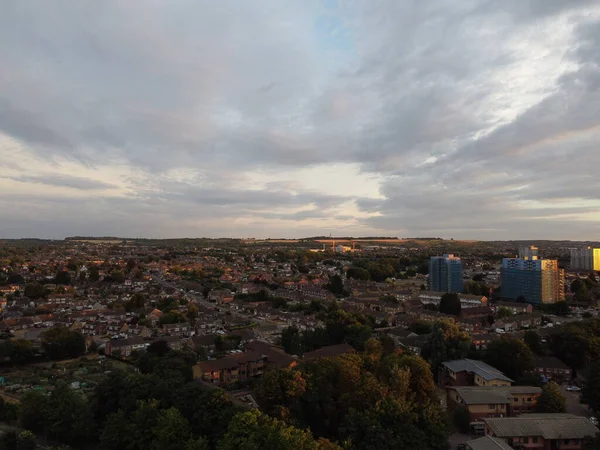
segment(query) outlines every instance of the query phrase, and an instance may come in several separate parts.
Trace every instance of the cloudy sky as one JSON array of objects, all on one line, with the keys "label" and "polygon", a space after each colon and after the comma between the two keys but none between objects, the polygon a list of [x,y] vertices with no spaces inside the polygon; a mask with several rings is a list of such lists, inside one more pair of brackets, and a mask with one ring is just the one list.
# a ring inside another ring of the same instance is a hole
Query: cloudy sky
[{"label": "cloudy sky", "polygon": [[433,236],[473,239],[600,239],[600,2],[594,0],[121,0],[0,0],[0,237],[63,237],[73,235],[106,235],[152,237],[295,237],[326,234],[343,235]]}]

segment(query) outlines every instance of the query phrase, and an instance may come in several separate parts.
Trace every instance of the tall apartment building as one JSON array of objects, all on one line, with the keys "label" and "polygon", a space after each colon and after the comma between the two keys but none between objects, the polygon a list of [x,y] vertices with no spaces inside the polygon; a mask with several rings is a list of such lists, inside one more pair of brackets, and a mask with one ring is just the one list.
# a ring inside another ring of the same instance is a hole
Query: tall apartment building
[{"label": "tall apartment building", "polygon": [[429,279],[428,277],[429,290],[439,292],[452,292],[461,293],[463,290],[463,269],[461,259],[451,254],[444,254],[443,256],[431,257],[429,263]]},{"label": "tall apartment building", "polygon": [[504,258],[501,267],[501,285],[502,297],[516,299],[522,296],[530,304],[551,303],[564,300],[564,270],[558,268],[558,261],[554,260],[538,259],[537,250],[534,254],[520,251],[520,255],[524,255],[528,259],[520,258]]},{"label": "tall apartment building", "polygon": [[534,246],[530,246],[528,247],[520,247],[519,250],[519,257],[520,259],[529,260],[537,260],[539,255],[538,254],[538,248]]},{"label": "tall apartment building", "polygon": [[600,271],[600,248],[586,247],[588,248],[571,249],[571,257],[570,268],[574,270],[591,271]]}]

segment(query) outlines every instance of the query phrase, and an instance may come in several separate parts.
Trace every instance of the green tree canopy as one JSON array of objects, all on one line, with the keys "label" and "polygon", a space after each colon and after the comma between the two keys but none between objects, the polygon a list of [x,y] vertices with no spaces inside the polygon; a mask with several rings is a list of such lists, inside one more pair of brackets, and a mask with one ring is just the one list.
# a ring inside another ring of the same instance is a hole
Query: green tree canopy
[{"label": "green tree canopy", "polygon": [[600,413],[600,361],[595,361],[590,367],[589,373],[581,393],[581,399],[582,403],[587,404],[596,414]]},{"label": "green tree canopy", "polygon": [[54,283],[58,285],[69,285],[71,282],[71,276],[69,272],[65,271],[60,271],[55,275],[54,279]]},{"label": "green tree canopy", "polygon": [[542,392],[537,402],[536,411],[540,413],[566,413],[566,398],[562,394],[559,386],[555,382],[550,382],[542,388]]},{"label": "green tree canopy", "polygon": [[484,361],[502,372],[511,379],[516,380],[522,377],[529,371],[534,369],[535,363],[532,351],[524,342],[518,339],[510,337],[502,337],[502,338],[489,344],[484,355]]},{"label": "green tree canopy", "polygon": [[86,350],[86,345],[85,340],[82,334],[64,327],[54,327],[42,333],[41,338],[42,347],[47,356],[51,359],[75,358],[82,355]]},{"label": "green tree canopy", "polygon": [[442,295],[440,303],[440,307],[439,309],[441,313],[453,315],[458,316],[461,311],[461,303],[458,294],[454,293],[446,293]]},{"label": "green tree canopy", "polygon": [[[308,431],[298,429],[283,422],[268,416],[256,410],[238,414],[230,423],[227,433],[218,445],[218,450],[287,450],[291,449],[306,450],[318,450],[324,448],[321,443],[317,442]],[[328,449],[336,448],[333,444],[329,444]]]}]

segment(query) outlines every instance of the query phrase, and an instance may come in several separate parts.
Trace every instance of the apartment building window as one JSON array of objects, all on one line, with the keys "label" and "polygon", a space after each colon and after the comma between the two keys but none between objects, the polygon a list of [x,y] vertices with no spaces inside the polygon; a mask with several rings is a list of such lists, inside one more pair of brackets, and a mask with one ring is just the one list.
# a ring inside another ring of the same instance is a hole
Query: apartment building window
[{"label": "apartment building window", "polygon": [[537,443],[538,441],[538,437],[533,437],[532,439],[532,443]]},{"label": "apartment building window", "polygon": [[528,444],[529,443],[529,439],[528,437],[524,437],[522,440],[522,441],[524,444]]},{"label": "apartment building window", "polygon": [[563,439],[563,443],[564,445],[568,445],[570,444],[570,440],[569,439],[565,439],[564,441]]},{"label": "apartment building window", "polygon": [[495,409],[495,405],[493,404],[489,404],[488,406],[490,410],[491,410]]}]

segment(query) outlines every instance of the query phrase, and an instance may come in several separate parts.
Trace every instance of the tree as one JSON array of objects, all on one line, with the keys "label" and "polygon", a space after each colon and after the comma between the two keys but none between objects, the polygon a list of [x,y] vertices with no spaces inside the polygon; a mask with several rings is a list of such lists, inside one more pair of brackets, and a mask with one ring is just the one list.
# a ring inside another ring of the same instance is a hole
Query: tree
[{"label": "tree", "polygon": [[6,402],[3,397],[0,397],[0,422],[5,422],[10,423],[16,421],[18,418],[19,409],[17,404]]},{"label": "tree", "polygon": [[122,410],[118,410],[118,411],[110,415],[106,421],[100,435],[100,439],[101,447],[106,450],[115,450],[128,448],[129,437],[131,436],[131,427],[125,414]]},{"label": "tree", "polygon": [[16,450],[18,443],[18,435],[16,430],[8,430],[0,434],[0,450]]},{"label": "tree", "polygon": [[32,432],[27,430],[23,430],[18,434],[17,439],[17,443],[16,450],[35,450],[37,447],[35,436]]},{"label": "tree", "polygon": [[7,284],[24,284],[24,278],[21,274],[17,273],[12,273],[8,275],[7,280]]},{"label": "tree", "polygon": [[265,373],[262,381],[257,388],[257,397],[267,413],[275,417],[287,419],[289,415],[289,409],[296,400],[306,392],[306,381],[300,371],[289,368],[279,370],[269,371]]},{"label": "tree", "polygon": [[24,291],[24,295],[29,298],[34,299],[38,299],[46,296],[48,292],[44,286],[39,283],[28,283],[25,287]]},{"label": "tree", "polygon": [[291,326],[292,327],[285,328],[282,332],[281,342],[284,349],[286,353],[294,355],[302,355],[302,343],[300,333],[297,327]]},{"label": "tree", "polygon": [[543,413],[566,413],[566,399],[562,394],[559,386],[555,382],[550,382],[542,388],[542,392],[537,401],[536,412]]},{"label": "tree", "polygon": [[180,450],[186,446],[191,437],[191,435],[188,421],[183,417],[177,408],[170,408],[165,410],[160,411],[154,431],[154,438],[151,449],[156,450]]},{"label": "tree", "polygon": [[85,340],[82,334],[64,327],[54,327],[44,332],[41,337],[41,341],[42,347],[46,354],[51,359],[75,358],[81,356],[86,350],[86,345]]},{"label": "tree", "polygon": [[22,397],[19,412],[19,422],[21,427],[38,432],[42,432],[45,427],[47,412],[50,406],[49,398],[39,391],[29,390]]},{"label": "tree", "polygon": [[340,276],[338,275],[333,275],[330,279],[328,284],[326,285],[326,289],[327,289],[335,295],[338,296],[343,296],[347,293],[346,292],[344,288],[343,282]]},{"label": "tree", "polygon": [[0,360],[4,358],[9,358],[12,364],[19,365],[30,363],[34,359],[35,351],[32,342],[24,339],[10,339],[0,343]]},{"label": "tree", "polygon": [[118,270],[115,270],[110,273],[110,276],[114,282],[121,284],[124,283],[126,278],[124,273],[123,272]]},{"label": "tree", "polygon": [[92,266],[89,271],[89,277],[90,281],[95,282],[97,282],[98,281],[100,277],[99,270],[96,266]]},{"label": "tree", "polygon": [[445,293],[441,298],[439,311],[442,313],[458,316],[461,312],[461,303],[458,294],[454,293]]},{"label": "tree", "polygon": [[593,363],[590,367],[589,373],[581,392],[581,402],[589,406],[596,414],[600,413],[600,362],[598,361]]},{"label": "tree", "polygon": [[437,376],[438,369],[442,362],[452,360],[465,358],[468,354],[471,346],[471,338],[466,332],[462,331],[454,321],[446,320],[436,322],[433,326],[432,331],[422,351],[422,356],[428,360],[435,376]]},{"label": "tree", "polygon": [[510,337],[502,337],[502,338],[489,344],[484,356],[484,361],[488,364],[504,373],[508,377],[516,380],[522,377],[528,372],[534,369],[535,363],[532,351],[524,342],[518,339]]},{"label": "tree", "polygon": [[463,406],[459,406],[454,410],[453,415],[453,421],[454,425],[459,432],[466,434],[470,432],[471,415],[468,409]]},{"label": "tree", "polygon": [[71,282],[71,276],[69,272],[65,271],[60,271],[55,275],[54,279],[54,283],[58,285],[69,285]]},{"label": "tree", "polygon": [[208,440],[203,437],[200,437],[196,439],[190,439],[186,444],[184,450],[210,450],[210,445],[208,441]]},{"label": "tree", "polygon": [[553,355],[566,363],[572,369],[579,370],[583,368],[600,357],[600,339],[589,333],[575,324],[571,324],[557,333],[550,336],[548,343]]},{"label": "tree", "polygon": [[51,392],[47,405],[46,416],[44,422],[44,428],[48,433],[49,437],[58,441],[73,445],[86,442],[94,429],[93,419],[91,414],[91,410],[87,401],[80,393],[74,391],[64,384],[60,384]]},{"label": "tree", "polygon": [[544,353],[541,336],[537,332],[532,330],[529,330],[525,332],[523,339],[524,341],[531,350],[531,351],[537,355],[543,355]]},{"label": "tree", "polygon": [[[303,450],[318,450],[322,448],[322,444],[315,441],[310,432],[298,429],[283,422],[265,415],[257,410],[237,414],[229,425],[227,433],[217,446],[218,450],[261,450],[265,449],[278,450],[298,449]],[[331,444],[328,448],[334,448]]]},{"label": "tree", "polygon": [[513,314],[513,312],[509,309],[505,307],[500,307],[497,312],[496,314],[497,314],[498,319],[500,319],[512,316]]},{"label": "tree", "polygon": [[363,268],[359,267],[352,267],[347,270],[346,275],[349,278],[351,278],[359,280],[368,280],[370,279],[370,275],[369,271]]}]

